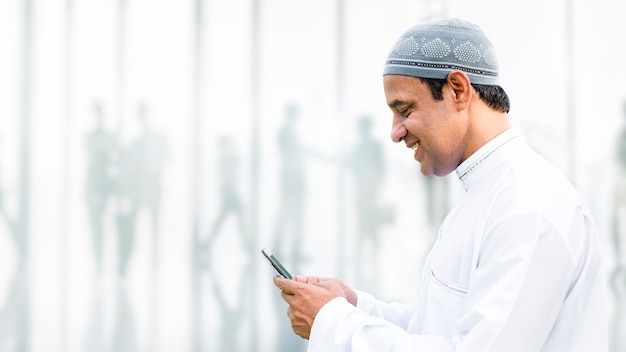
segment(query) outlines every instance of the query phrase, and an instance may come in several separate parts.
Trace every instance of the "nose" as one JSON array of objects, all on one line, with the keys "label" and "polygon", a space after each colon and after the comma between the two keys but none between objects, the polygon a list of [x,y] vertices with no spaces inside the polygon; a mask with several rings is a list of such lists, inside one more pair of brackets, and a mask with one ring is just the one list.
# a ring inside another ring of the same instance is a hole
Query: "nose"
[{"label": "nose", "polygon": [[401,119],[395,118],[394,119],[392,125],[391,134],[391,138],[394,143],[398,143],[402,141],[405,137],[407,135],[407,131]]}]

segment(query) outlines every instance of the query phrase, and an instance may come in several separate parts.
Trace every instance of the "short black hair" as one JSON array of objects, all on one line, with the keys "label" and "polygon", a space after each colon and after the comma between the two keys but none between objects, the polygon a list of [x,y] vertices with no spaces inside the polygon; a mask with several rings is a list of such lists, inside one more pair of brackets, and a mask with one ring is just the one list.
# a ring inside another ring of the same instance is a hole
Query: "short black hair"
[{"label": "short black hair", "polygon": [[[495,85],[487,85],[471,84],[478,94],[479,98],[495,111],[508,113],[510,109],[510,101],[508,96],[502,87]],[[435,100],[443,100],[443,95],[442,88],[447,83],[447,79],[437,79],[419,78],[420,81],[428,85],[432,95]]]}]

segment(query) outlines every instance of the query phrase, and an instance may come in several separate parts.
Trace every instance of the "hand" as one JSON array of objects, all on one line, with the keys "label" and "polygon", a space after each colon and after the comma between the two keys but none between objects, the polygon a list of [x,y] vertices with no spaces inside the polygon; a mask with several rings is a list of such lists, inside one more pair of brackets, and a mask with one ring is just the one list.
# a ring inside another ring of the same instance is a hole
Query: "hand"
[{"label": "hand", "polygon": [[310,276],[306,277],[300,276],[295,276],[294,278],[296,281],[314,284],[317,285],[326,282],[330,281],[335,283],[339,285],[343,289],[345,298],[353,305],[356,306],[357,300],[357,296],[356,292],[341,280],[336,278],[316,277]]},{"label": "hand", "polygon": [[326,279],[311,277],[294,277],[294,280],[285,279],[277,275],[274,279],[275,285],[282,291],[281,296],[289,305],[287,314],[291,322],[293,331],[299,336],[308,340],[313,322],[320,309],[328,302],[337,297],[345,297],[344,288],[345,284],[339,280],[335,279]]}]

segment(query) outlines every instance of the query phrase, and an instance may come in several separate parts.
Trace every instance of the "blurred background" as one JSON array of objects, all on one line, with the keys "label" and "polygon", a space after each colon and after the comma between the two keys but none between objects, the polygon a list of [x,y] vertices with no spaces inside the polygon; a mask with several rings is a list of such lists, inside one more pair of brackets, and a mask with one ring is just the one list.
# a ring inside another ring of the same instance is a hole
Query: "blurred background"
[{"label": "blurred background", "polygon": [[382,299],[416,303],[422,264],[443,217],[463,191],[454,175],[444,178],[422,177],[410,150],[389,140],[391,117],[384,100],[381,75],[384,59],[400,34],[416,22],[435,15],[460,16],[478,23],[491,39],[498,53],[502,85],[512,100],[511,120],[538,151],[562,170],[580,190],[594,213],[605,247],[612,351],[626,351],[626,100],[623,35],[626,31],[626,2],[618,0],[499,1],[495,0],[116,0],[3,0],[0,4],[0,351],[305,351],[306,344],[291,333],[285,305],[272,283],[273,271],[259,253],[266,246],[294,273],[341,277],[354,287],[370,291]]}]

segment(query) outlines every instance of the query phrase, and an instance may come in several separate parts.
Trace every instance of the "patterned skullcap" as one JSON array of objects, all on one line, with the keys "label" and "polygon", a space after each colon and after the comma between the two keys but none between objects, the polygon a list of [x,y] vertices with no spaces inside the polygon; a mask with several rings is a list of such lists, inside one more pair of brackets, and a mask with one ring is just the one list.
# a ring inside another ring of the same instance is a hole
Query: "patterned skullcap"
[{"label": "patterned skullcap", "polygon": [[465,20],[454,18],[439,18],[429,20],[408,29],[399,39],[389,54],[384,67],[383,75],[390,74],[412,76],[422,78],[445,79],[452,70],[460,70],[466,73],[473,84],[490,85],[498,85],[498,70],[494,48],[487,37],[478,26]]}]

